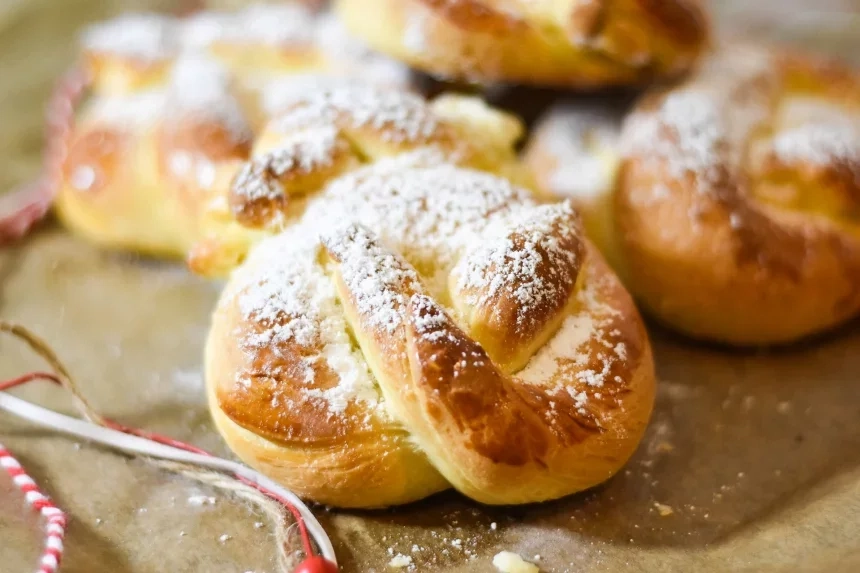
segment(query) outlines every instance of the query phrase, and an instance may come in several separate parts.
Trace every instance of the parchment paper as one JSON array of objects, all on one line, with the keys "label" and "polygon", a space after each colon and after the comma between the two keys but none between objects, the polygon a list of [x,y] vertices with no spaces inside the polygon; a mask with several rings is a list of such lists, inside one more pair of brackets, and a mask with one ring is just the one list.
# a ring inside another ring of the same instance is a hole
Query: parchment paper
[{"label": "parchment paper", "polygon": [[[412,556],[416,571],[440,572],[493,571],[492,555],[508,549],[536,561],[544,572],[860,571],[860,326],[856,323],[823,338],[779,351],[734,352],[690,342],[654,326],[651,330],[660,382],[657,406],[648,434],[634,459],[618,476],[593,491],[544,505],[514,508],[484,508],[449,492],[405,508],[381,512],[316,511],[332,537],[345,572],[385,572],[392,553]],[[50,225],[16,248],[0,252],[0,315],[28,325],[52,342],[97,408],[126,423],[162,432],[229,456],[207,415],[199,366],[202,342],[219,285],[196,279],[178,266],[102,252]],[[0,414],[0,440],[18,455],[33,477],[70,513],[65,573],[273,572],[272,531],[266,519],[242,503],[136,460],[47,433]],[[0,190],[33,175],[41,139],[41,110],[51,79],[73,58],[72,33],[82,23],[139,2],[21,0],[0,5]],[[783,16],[778,27],[764,4],[752,15],[737,13],[742,1],[718,4],[724,30],[793,38],[851,57],[860,45],[858,17],[844,0],[827,13],[828,2],[817,2],[815,14],[773,2],[769,5]],[[31,572],[42,542],[41,524],[8,480],[0,474],[0,573]],[[7,377],[40,365],[19,344],[3,338],[0,342],[0,376]],[[71,413],[69,400],[46,385],[20,391],[19,395]]]}]

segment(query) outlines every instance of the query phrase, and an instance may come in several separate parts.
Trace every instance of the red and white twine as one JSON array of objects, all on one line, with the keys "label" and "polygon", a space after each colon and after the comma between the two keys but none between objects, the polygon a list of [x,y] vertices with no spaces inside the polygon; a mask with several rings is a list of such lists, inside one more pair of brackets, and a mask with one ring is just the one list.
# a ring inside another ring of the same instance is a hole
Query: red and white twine
[{"label": "red and white twine", "polygon": [[28,504],[46,520],[46,536],[45,545],[40,558],[37,573],[53,573],[57,571],[63,554],[63,543],[67,519],[65,513],[59,508],[45,495],[41,492],[33,479],[27,475],[20,464],[4,446],[0,443],[0,466],[12,479],[14,484],[23,493]]},{"label": "red and white twine", "polygon": [[[219,458],[188,444],[154,433],[127,427],[100,415],[85,399],[58,358],[44,342],[22,326],[0,320],[0,331],[12,334],[26,343],[52,366],[53,372],[32,372],[10,380],[0,381],[0,409],[27,420],[66,434],[89,440],[121,451],[150,458],[164,468],[181,472],[195,479],[235,493],[260,505],[278,520],[279,561],[282,570],[287,570],[283,551],[285,542],[282,511],[270,509],[272,502],[291,513],[298,527],[305,557],[294,573],[336,573],[338,569],[333,547],[323,528],[310,511],[295,494],[255,471],[239,463]],[[63,532],[67,517],[38,488],[8,451],[0,445],[0,464],[24,493],[28,503],[47,519],[47,538],[38,573],[52,573],[57,570],[63,551]],[[4,391],[38,380],[54,382],[71,393],[78,409],[87,420],[82,420],[63,415],[10,395]],[[321,553],[316,555],[311,539]]]},{"label": "red and white twine", "polygon": [[87,72],[80,68],[74,68],[62,76],[56,85],[46,109],[46,140],[41,174],[36,180],[23,185],[0,199],[0,244],[14,241],[25,235],[33,225],[44,217],[50,208],[60,184],[63,166],[67,151],[67,143],[74,125],[75,109],[78,102],[85,92],[90,82]]}]

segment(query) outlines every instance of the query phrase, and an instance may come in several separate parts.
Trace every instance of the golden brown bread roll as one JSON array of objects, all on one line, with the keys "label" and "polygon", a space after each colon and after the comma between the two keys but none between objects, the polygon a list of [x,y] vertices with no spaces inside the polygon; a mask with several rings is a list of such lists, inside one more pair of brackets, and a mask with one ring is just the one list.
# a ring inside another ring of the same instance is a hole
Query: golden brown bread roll
[{"label": "golden brown bread roll", "polygon": [[330,14],[316,14],[298,5],[252,6],[236,13],[205,12],[183,19],[151,14],[129,15],[91,27],[82,36],[82,64],[92,80],[89,97],[80,108],[67,147],[57,206],[60,216],[70,228],[103,245],[168,256],[184,256],[199,237],[199,212],[210,202],[224,195],[240,160],[246,160],[254,140],[284,92],[316,89],[318,82],[337,82],[349,77],[405,89],[409,77],[405,67],[374,54],[350,38]]},{"label": "golden brown bread roll", "polygon": [[538,205],[527,192],[494,175],[446,163],[440,153],[423,149],[373,163],[334,179],[308,200],[298,221],[257,245],[231,278],[215,311],[206,347],[205,368],[210,407],[220,432],[240,458],[307,498],[340,507],[379,507],[410,502],[451,486],[482,503],[507,504],[549,500],[591,487],[616,473],[636,448],[647,423],[654,396],[654,371],[646,332],[629,295],[583,235],[576,213],[568,203]]},{"label": "golden brown bread roll", "polygon": [[355,83],[336,82],[328,85],[318,84],[314,89],[288,90],[271,106],[273,117],[256,140],[251,158],[237,174],[228,193],[216,201],[209,201],[202,213],[200,239],[192,250],[189,261],[193,270],[203,275],[224,275],[241,261],[251,244],[263,236],[277,233],[294,222],[303,212],[308,200],[320,191],[331,178],[386,157],[412,150],[423,150],[444,156],[447,161],[502,175],[531,187],[531,178],[518,160],[513,147],[523,130],[517,119],[487,106],[478,99],[444,94],[430,102],[412,93]]},{"label": "golden brown bread roll", "polygon": [[[617,150],[617,178],[612,183],[610,210],[601,240],[628,286],[649,313],[677,329],[696,337],[736,345],[783,344],[830,328],[860,314],[860,75],[840,65],[786,52],[743,46],[726,48],[709,58],[698,73],[680,85],[648,94],[623,124]],[[532,166],[546,167],[570,160],[550,153],[547,140],[530,144],[528,159]],[[555,171],[555,180],[568,178],[563,172]]]},{"label": "golden brown bread roll", "polygon": [[707,43],[708,25],[699,0],[447,0],[337,0],[334,5],[348,28],[376,49],[431,75],[481,82],[501,82],[574,87],[639,84],[657,77],[674,76],[688,69],[701,53]]}]

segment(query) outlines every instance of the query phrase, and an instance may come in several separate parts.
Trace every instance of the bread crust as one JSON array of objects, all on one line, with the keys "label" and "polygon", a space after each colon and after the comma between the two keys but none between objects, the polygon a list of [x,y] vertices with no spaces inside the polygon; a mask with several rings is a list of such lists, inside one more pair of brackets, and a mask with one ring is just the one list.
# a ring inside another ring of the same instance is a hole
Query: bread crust
[{"label": "bread crust", "polygon": [[376,49],[429,74],[449,79],[483,82],[504,82],[566,87],[591,88],[610,85],[631,85],[644,83],[655,78],[676,76],[690,68],[708,43],[708,23],[700,3],[695,0],[656,1],[652,0],[538,2],[522,0],[337,0],[336,9],[352,31]]}]

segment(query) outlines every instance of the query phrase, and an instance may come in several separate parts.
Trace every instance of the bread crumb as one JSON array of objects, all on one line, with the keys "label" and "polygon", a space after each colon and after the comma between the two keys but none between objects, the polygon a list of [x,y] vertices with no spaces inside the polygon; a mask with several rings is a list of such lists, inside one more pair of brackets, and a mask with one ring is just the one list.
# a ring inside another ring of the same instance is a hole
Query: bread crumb
[{"label": "bread crumb", "polygon": [[492,563],[496,569],[502,573],[539,573],[539,568],[533,564],[526,561],[520,556],[515,553],[507,551],[502,551],[494,556]]},{"label": "bread crumb", "polygon": [[665,517],[673,514],[674,510],[669,506],[658,502],[654,502],[654,506],[658,512],[661,517]]},{"label": "bread crumb", "polygon": [[389,561],[389,566],[395,568],[402,568],[410,566],[412,564],[413,560],[411,556],[400,554],[398,554]]},{"label": "bread crumb", "polygon": [[233,537],[227,534],[223,534],[219,537],[219,541],[222,543],[224,543],[229,540]]},{"label": "bread crumb", "polygon": [[194,495],[187,498],[187,503],[192,506],[215,505],[216,501],[216,498],[211,496],[198,495]]}]

